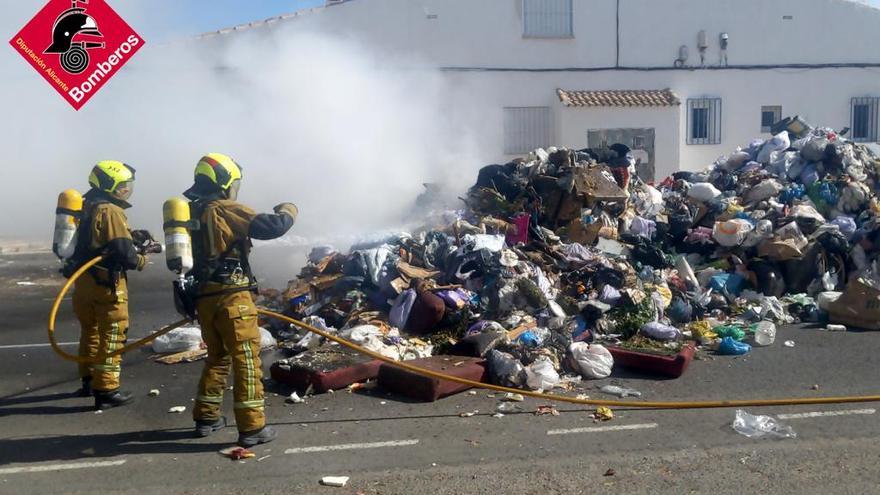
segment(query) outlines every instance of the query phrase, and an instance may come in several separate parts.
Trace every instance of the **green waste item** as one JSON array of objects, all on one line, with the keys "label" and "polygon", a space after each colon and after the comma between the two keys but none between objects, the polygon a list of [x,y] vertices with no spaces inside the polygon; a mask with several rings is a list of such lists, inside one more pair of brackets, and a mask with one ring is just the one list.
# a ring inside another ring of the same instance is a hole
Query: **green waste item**
[{"label": "green waste item", "polygon": [[744,340],[746,336],[746,332],[742,327],[735,325],[723,325],[723,326],[714,327],[713,331],[721,338],[730,337],[736,341],[740,341]]}]

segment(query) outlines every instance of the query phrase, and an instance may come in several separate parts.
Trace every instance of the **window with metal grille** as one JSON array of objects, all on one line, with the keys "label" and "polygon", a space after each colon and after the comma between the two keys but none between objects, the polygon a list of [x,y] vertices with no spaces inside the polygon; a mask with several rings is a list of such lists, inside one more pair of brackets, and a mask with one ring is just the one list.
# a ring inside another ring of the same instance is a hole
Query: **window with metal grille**
[{"label": "window with metal grille", "polygon": [[878,109],[880,109],[880,98],[874,97],[852,98],[851,111],[852,116],[851,123],[851,135],[853,140],[859,142],[874,142],[878,141]]},{"label": "window with metal grille", "polygon": [[782,120],[782,106],[762,106],[761,113],[761,132],[766,133],[772,132],[772,128],[774,124]]},{"label": "window with metal grille", "polygon": [[700,145],[721,144],[721,98],[688,99],[688,125],[687,144],[694,145]]},{"label": "window with metal grille", "polygon": [[574,36],[573,29],[573,0],[523,0],[523,36],[535,38],[570,38]]},{"label": "window with metal grille", "polygon": [[504,112],[504,154],[520,154],[530,152],[537,148],[551,146],[552,132],[551,112],[549,107],[505,107]]}]

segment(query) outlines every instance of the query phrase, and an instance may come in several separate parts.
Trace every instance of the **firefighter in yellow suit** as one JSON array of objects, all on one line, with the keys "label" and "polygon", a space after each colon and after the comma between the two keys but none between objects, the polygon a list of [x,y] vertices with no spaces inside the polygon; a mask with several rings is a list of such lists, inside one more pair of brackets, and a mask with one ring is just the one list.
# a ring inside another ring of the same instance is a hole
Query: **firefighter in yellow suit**
[{"label": "firefighter in yellow suit", "polygon": [[260,337],[256,308],[252,295],[257,289],[248,259],[252,239],[268,240],[283,236],[293,225],[299,211],[293,204],[283,203],[275,207],[275,214],[259,214],[236,201],[242,177],[242,168],[227,155],[212,153],[202,157],[195,170],[195,184],[183,194],[189,199],[192,216],[199,226],[193,232],[193,248],[194,268],[190,273],[197,282],[196,309],[208,355],[200,381],[193,415],[197,436],[204,437],[226,425],[226,420],[220,413],[230,367],[234,375],[233,382],[234,409],[240,446],[249,447],[274,440],[277,435],[271,427],[266,426],[260,354]]},{"label": "firefighter in yellow suit", "polygon": [[[68,260],[63,271],[68,277],[78,268],[95,257],[103,254],[106,258],[77,280],[73,297],[73,307],[81,326],[79,356],[89,358],[114,352],[124,345],[129,324],[127,277],[127,270],[142,270],[145,264],[145,257],[137,248],[128,225],[124,210],[132,206],[127,202],[134,189],[135,170],[129,165],[116,161],[101,161],[93,168],[89,177],[91,189],[84,197],[83,217],[80,222],[74,255]],[[121,357],[117,356],[94,363],[80,363],[79,370],[82,381],[81,396],[94,395],[97,410],[125,405],[132,400],[131,393],[120,391]]]}]

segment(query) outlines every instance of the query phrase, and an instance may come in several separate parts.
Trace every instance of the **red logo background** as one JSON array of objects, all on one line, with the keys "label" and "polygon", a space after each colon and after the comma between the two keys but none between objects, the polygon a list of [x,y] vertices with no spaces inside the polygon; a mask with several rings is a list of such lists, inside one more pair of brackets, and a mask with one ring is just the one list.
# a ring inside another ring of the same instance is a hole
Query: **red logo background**
[{"label": "red logo background", "polygon": [[[54,88],[77,110],[90,100],[135,54],[146,42],[103,0],[74,1],[70,0],[51,0],[22,30],[10,40],[11,46],[29,62],[44,78]],[[85,14],[93,18],[102,37],[85,34],[74,36],[73,40],[104,42],[104,48],[93,48],[86,50],[89,60],[85,70],[78,74],[68,73],[61,65],[61,54],[53,53],[44,53],[49,46],[53,44],[53,29],[56,19],[73,6],[85,8]],[[119,59],[115,65],[111,63],[114,58]],[[83,93],[78,93],[75,89],[79,89]]]}]

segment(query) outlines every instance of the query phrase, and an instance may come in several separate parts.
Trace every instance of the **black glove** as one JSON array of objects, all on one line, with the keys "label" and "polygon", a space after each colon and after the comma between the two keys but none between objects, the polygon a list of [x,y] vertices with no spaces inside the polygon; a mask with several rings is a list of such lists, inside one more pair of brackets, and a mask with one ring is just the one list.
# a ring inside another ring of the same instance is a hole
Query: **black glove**
[{"label": "black glove", "polygon": [[142,255],[151,254],[157,254],[162,252],[162,246],[153,237],[149,231],[145,230],[131,230],[132,242],[138,253]]}]

